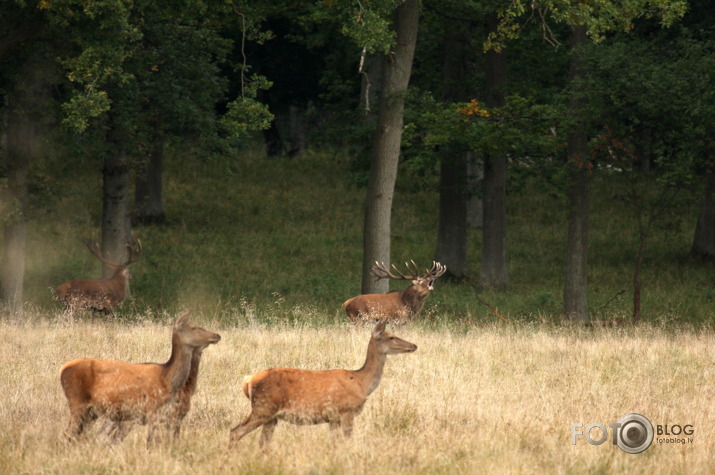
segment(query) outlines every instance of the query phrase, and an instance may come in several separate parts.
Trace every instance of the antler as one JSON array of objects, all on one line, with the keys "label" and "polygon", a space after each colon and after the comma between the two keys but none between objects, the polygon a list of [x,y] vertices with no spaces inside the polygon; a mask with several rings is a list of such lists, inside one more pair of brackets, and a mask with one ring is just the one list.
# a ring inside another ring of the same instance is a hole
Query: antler
[{"label": "antler", "polygon": [[[413,276],[406,275],[399,271],[393,263],[392,267],[399,276],[392,273],[383,262],[378,262],[376,261],[372,268],[372,273],[375,277],[379,279],[388,278],[399,280],[413,280],[419,277],[418,272],[415,272],[409,268],[409,263],[405,263],[408,271],[413,272]],[[416,271],[417,267],[412,260],[412,263]]]},{"label": "antler", "polygon": [[98,259],[102,262],[108,265],[116,268],[121,265],[103,258],[101,254],[98,244],[95,242],[86,241],[85,243],[90,252]]},{"label": "antler", "polygon": [[441,276],[447,271],[447,267],[438,262],[433,261],[433,265],[431,269],[427,273],[424,277],[426,278],[430,278],[431,280],[435,280]]},{"label": "antler", "polygon": [[[391,266],[398,275],[393,274],[384,263],[376,261],[372,269],[372,273],[377,279],[389,278],[399,280],[414,280],[420,278],[429,278],[433,280],[443,275],[447,267],[433,261],[433,266],[425,275],[421,276],[419,269],[413,260],[410,261],[405,263],[406,268],[412,275],[403,274],[394,264]],[[412,268],[409,267],[411,263]]]},{"label": "antler", "polygon": [[132,243],[128,241],[126,245],[128,252],[128,257],[126,262],[122,264],[115,263],[104,258],[103,257],[97,243],[88,241],[85,244],[91,253],[102,262],[110,266],[117,267],[127,266],[132,263],[138,261],[142,253],[142,248],[140,240],[135,240],[133,236],[131,236]]},{"label": "antler", "polygon": [[132,234],[132,239],[133,243],[131,244],[128,242],[126,246],[128,251],[128,260],[124,265],[126,266],[139,260],[141,257],[143,249],[140,241],[134,239]]}]

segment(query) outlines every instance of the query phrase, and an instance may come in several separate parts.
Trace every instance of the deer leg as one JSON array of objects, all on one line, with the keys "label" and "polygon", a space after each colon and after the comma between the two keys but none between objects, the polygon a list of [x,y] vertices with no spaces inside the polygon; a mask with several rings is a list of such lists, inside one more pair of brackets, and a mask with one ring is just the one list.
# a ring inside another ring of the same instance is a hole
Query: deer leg
[{"label": "deer leg", "polygon": [[269,421],[269,418],[265,417],[256,416],[254,411],[241,423],[232,429],[230,433],[230,447],[234,447],[241,438]]},{"label": "deer leg", "polygon": [[342,426],[344,436],[349,439],[352,435],[353,427],[354,414],[350,412],[345,413],[341,414],[340,423],[341,428]]},{"label": "deer leg", "polygon": [[111,443],[116,444],[122,442],[125,438],[133,426],[134,425],[133,421],[114,421],[108,420],[104,425],[100,431],[107,436]]},{"label": "deer leg", "polygon": [[88,426],[98,418],[92,407],[87,404],[82,405],[71,409],[70,419],[64,435],[70,440],[75,439],[83,433],[87,426]]},{"label": "deer leg", "polygon": [[278,421],[277,419],[273,419],[263,424],[261,435],[259,442],[259,446],[264,450],[267,448],[270,442]]}]

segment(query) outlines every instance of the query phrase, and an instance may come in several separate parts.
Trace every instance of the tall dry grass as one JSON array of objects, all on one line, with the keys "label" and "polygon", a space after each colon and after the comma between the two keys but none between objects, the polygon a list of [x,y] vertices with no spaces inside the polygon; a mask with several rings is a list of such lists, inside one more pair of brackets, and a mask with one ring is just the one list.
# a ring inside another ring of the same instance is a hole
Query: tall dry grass
[{"label": "tall dry grass", "polygon": [[[337,325],[318,328],[295,326],[216,327],[203,321],[200,314],[195,319],[223,335],[220,343],[205,350],[197,393],[178,442],[145,448],[146,427],[136,427],[123,443],[115,446],[91,438],[70,445],[61,437],[69,414],[57,375],[62,363],[81,356],[140,362],[166,360],[170,350],[170,321],[138,320],[135,324],[62,320],[25,322],[0,321],[0,382],[0,473],[317,473],[653,473],[710,473],[714,466],[715,336],[712,331],[700,332],[649,327],[618,329],[587,329],[534,326],[428,330],[415,325],[396,329],[394,333],[420,346],[416,353],[389,357],[382,382],[356,420],[353,439],[335,438],[325,425],[301,427],[280,423],[269,454],[258,450],[258,430],[241,441],[236,450],[227,450],[229,429],[246,417],[250,407],[240,388],[243,375],[268,367],[281,366],[315,369],[358,368],[363,361],[371,328]],[[693,424],[692,445],[654,444],[642,454],[629,455],[609,443],[593,447],[581,438],[575,446],[570,443],[572,422],[606,424],[632,411],[644,414],[655,424]]]}]

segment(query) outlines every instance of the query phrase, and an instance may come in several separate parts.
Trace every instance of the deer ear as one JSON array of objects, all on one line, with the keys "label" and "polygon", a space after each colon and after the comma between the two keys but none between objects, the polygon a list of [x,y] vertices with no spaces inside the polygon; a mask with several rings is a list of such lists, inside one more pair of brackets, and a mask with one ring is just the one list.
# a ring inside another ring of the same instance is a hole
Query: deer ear
[{"label": "deer ear", "polygon": [[189,310],[186,312],[178,318],[175,324],[175,328],[179,328],[179,327],[184,325],[188,320],[189,315],[191,314],[191,310]]},{"label": "deer ear", "polygon": [[376,338],[380,336],[385,330],[387,322],[387,320],[385,319],[381,319],[374,328],[372,335],[372,336]]}]

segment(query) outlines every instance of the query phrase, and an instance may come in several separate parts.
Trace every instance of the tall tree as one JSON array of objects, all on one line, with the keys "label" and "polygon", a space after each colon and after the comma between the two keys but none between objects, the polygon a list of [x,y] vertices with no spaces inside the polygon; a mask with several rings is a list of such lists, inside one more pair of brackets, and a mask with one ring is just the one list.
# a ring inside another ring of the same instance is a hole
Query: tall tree
[{"label": "tall tree", "polygon": [[569,42],[571,53],[571,65],[570,69],[571,89],[569,96],[569,111],[576,124],[568,134],[567,143],[567,152],[572,174],[569,193],[569,208],[564,295],[564,318],[571,320],[588,321],[587,288],[588,253],[589,189],[591,168],[588,153],[588,137],[584,126],[578,123],[577,117],[582,114],[585,105],[581,89],[586,72],[582,55],[582,49],[587,40],[587,31],[585,26],[577,25],[571,27]]},{"label": "tall tree", "polygon": [[[468,190],[467,176],[468,152],[454,145],[445,145],[440,151],[439,219],[435,260],[445,265],[449,276],[457,278],[465,277],[467,270],[467,212]],[[458,19],[452,20],[443,33],[443,75],[444,81],[443,100],[447,102],[465,102],[469,99],[467,89],[467,57],[469,52],[470,22]]]},{"label": "tall tree", "polygon": [[546,39],[556,44],[559,40],[553,36],[549,24],[554,22],[571,26],[569,42],[572,51],[571,68],[571,87],[569,95],[568,153],[571,163],[578,163],[570,188],[569,234],[564,292],[564,319],[588,320],[586,291],[587,293],[588,197],[589,164],[587,160],[589,132],[583,119],[584,107],[582,93],[576,89],[585,76],[585,66],[581,57],[581,48],[589,37],[595,41],[601,41],[607,32],[615,30],[630,31],[633,27],[634,19],[642,16],[659,17],[662,24],[668,25],[682,16],[688,7],[684,0],[620,0],[597,2],[571,2],[567,0],[541,0],[531,1],[527,4],[526,0],[514,0],[501,14],[501,21],[496,31],[490,38],[496,45],[503,44],[504,39],[518,36],[519,28],[516,22],[528,9],[538,13]]},{"label": "tall tree", "polygon": [[28,176],[32,162],[36,161],[41,153],[40,140],[49,111],[51,83],[56,79],[51,50],[52,46],[39,39],[46,31],[47,22],[41,14],[13,3],[0,5],[0,15],[4,27],[0,39],[0,81],[3,85],[1,106],[3,129],[0,134],[3,138],[1,154],[3,160],[2,169],[5,181],[0,200],[0,220],[3,230],[0,296],[10,312],[18,314],[23,312],[24,300],[25,252],[29,207],[28,198]]},{"label": "tall tree", "polygon": [[394,17],[395,45],[391,54],[383,56],[383,84],[381,90],[376,135],[373,147],[370,173],[365,202],[363,261],[362,272],[362,293],[384,292],[388,290],[388,282],[374,279],[371,274],[371,269],[375,261],[390,262],[391,236],[391,214],[403,126],[404,98],[410,78],[414,53],[416,45],[419,17],[419,0],[406,0],[396,8]]},{"label": "tall tree", "polygon": [[[492,154],[485,156],[483,182],[484,191],[483,206],[483,225],[482,254],[480,272],[480,285],[485,288],[499,290],[506,290],[509,286],[506,246],[506,184],[507,162],[506,154]],[[486,53],[485,63],[486,73],[485,102],[489,108],[504,107],[506,103],[505,97],[507,66],[505,53],[500,50],[490,49]],[[494,13],[487,15],[487,30],[491,33],[497,31],[497,17]]]},{"label": "tall tree", "polygon": [[49,99],[50,86],[49,82],[52,75],[48,73],[46,55],[35,49],[18,69],[17,81],[7,98],[5,120],[6,124],[5,133],[6,140],[4,150],[7,185],[3,199],[4,215],[2,273],[2,297],[10,311],[14,313],[23,313],[23,285],[25,270],[25,248],[27,228],[28,196],[27,186],[30,163],[36,160],[40,152],[40,139]]}]

